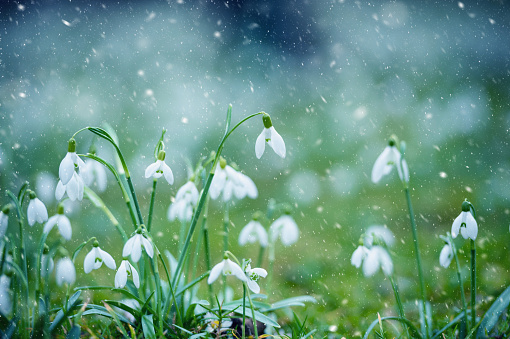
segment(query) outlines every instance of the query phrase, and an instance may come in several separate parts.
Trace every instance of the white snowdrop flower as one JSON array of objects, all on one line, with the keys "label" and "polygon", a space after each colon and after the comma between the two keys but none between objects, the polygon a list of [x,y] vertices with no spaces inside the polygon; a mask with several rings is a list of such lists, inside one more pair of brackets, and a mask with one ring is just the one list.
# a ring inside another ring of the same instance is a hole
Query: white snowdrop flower
[{"label": "white snowdrop flower", "polygon": [[129,261],[124,259],[119,266],[119,267],[115,276],[115,288],[124,288],[126,285],[128,276],[132,276],[133,282],[135,287],[140,288],[140,284],[139,275],[135,268]]},{"label": "white snowdrop flower", "polygon": [[59,177],[63,185],[67,185],[67,184],[72,178],[74,172],[75,174],[75,165],[81,168],[84,166],[84,162],[76,153],[76,142],[74,138],[71,138],[68,143],[68,152],[61,162],[59,168]]},{"label": "white snowdrop flower", "polygon": [[260,288],[257,282],[261,277],[264,278],[267,276],[267,272],[265,269],[261,268],[251,268],[250,262],[249,261],[246,265],[245,269],[245,273],[248,279],[247,284],[249,289],[255,293],[259,293],[260,292]]},{"label": "white snowdrop flower", "polygon": [[154,253],[153,248],[151,243],[142,233],[142,228],[139,228],[135,234],[135,235],[130,238],[125,244],[123,250],[123,257],[127,257],[127,256],[131,255],[131,257],[134,262],[138,262],[140,260],[142,252],[142,247],[146,252],[152,259]]},{"label": "white snowdrop flower", "polygon": [[164,151],[160,151],[158,155],[157,161],[148,166],[145,171],[145,177],[147,178],[151,177],[158,178],[163,175],[169,184],[172,185],[174,181],[174,177],[172,171],[168,165],[164,161],[166,155]]},{"label": "white snowdrop flower", "polygon": [[27,216],[29,225],[32,226],[37,222],[39,223],[43,223],[48,220],[48,213],[46,208],[43,202],[37,198],[35,193],[33,191],[29,191],[30,200],[27,211]]},{"label": "white snowdrop flower", "polygon": [[71,201],[79,200],[80,202],[83,198],[84,190],[85,185],[83,180],[80,175],[76,172],[74,172],[71,179],[65,185],[60,179],[55,190],[55,197],[57,201],[60,201],[63,197],[66,192]]},{"label": "white snowdrop flower", "polygon": [[221,273],[224,275],[233,275],[243,282],[247,282],[248,280],[244,272],[239,265],[226,257],[223,258],[225,259],[213,267],[210,273],[208,280],[207,279],[208,284],[212,284],[220,275]]},{"label": "white snowdrop flower", "polygon": [[392,274],[393,270],[393,264],[390,256],[388,252],[381,246],[375,246],[370,248],[368,253],[365,258],[363,264],[363,272],[366,277],[369,277],[373,275],[381,268],[384,274],[388,276]]},{"label": "white snowdrop flower", "polygon": [[242,230],[239,236],[238,242],[242,247],[248,243],[254,243],[257,241],[259,242],[261,247],[267,247],[268,243],[268,237],[267,233],[265,229],[259,221],[255,220],[251,220]]},{"label": "white snowdrop flower", "polygon": [[3,273],[0,277],[0,311],[3,315],[7,315],[11,313],[12,309],[12,298],[11,294],[10,285],[11,278],[4,274]]},{"label": "white snowdrop flower", "polygon": [[284,246],[289,246],[295,243],[299,238],[299,230],[296,223],[293,218],[289,214],[285,214],[273,222],[270,228],[271,237],[272,241],[276,241],[279,236],[281,241]]},{"label": "white snowdrop flower", "polygon": [[351,257],[351,264],[357,268],[360,268],[362,263],[367,256],[369,252],[368,248],[362,245],[359,245],[355,251],[353,253]]},{"label": "white snowdrop flower", "polygon": [[234,195],[238,199],[242,199],[247,196],[253,199],[258,198],[258,191],[253,181],[247,176],[237,171],[226,163],[225,159],[221,158],[219,166],[216,169],[210,188],[209,192],[212,199],[217,199],[223,192],[223,201],[230,201]]},{"label": "white snowdrop flower", "polygon": [[454,254],[450,243],[448,242],[447,242],[442,249],[440,253],[439,260],[441,266],[445,268],[447,268],[450,264],[454,256]]},{"label": "white snowdrop flower", "polygon": [[76,274],[75,267],[71,259],[67,257],[64,257],[57,262],[56,269],[56,279],[57,285],[61,286],[65,283],[71,285],[75,282],[76,278]]},{"label": "white snowdrop flower", "polygon": [[107,176],[105,168],[102,164],[92,159],[88,159],[84,164],[83,169],[80,169],[80,174],[83,181],[86,186],[90,187],[95,184],[99,192],[104,192],[107,187]]},{"label": "white snowdrop flower", "polygon": [[374,225],[369,227],[365,233],[364,243],[367,247],[371,247],[375,240],[383,241],[388,247],[393,246],[395,241],[395,237],[393,233],[386,226],[378,225]]},{"label": "white snowdrop flower", "polygon": [[264,128],[262,132],[258,137],[256,141],[255,146],[256,158],[260,159],[264,152],[266,142],[274,151],[278,155],[282,158],[285,158],[286,154],[286,149],[284,141],[282,137],[278,133],[273,126],[270,116],[268,114],[264,114],[262,118],[263,120]]},{"label": "white snowdrop flower", "polygon": [[178,219],[182,222],[190,222],[193,215],[193,211],[198,201],[199,197],[199,193],[195,185],[192,181],[189,181],[181,187],[178,191],[175,198],[174,202],[170,205],[167,217],[171,221]]},{"label": "white snowdrop flower", "polygon": [[83,263],[85,273],[90,273],[94,269],[99,269],[102,265],[104,261],[106,266],[113,270],[117,269],[115,261],[111,255],[105,251],[100,248],[98,243],[99,242],[95,241],[92,249],[86,256],[84,260],[84,265]]},{"label": "white snowdrop flower", "polygon": [[221,333],[227,331],[231,328],[232,324],[232,321],[228,318],[222,318],[221,322],[220,322],[218,317],[214,314],[210,312],[207,312],[204,317],[204,320],[207,324],[206,331],[210,333],[214,332]]},{"label": "white snowdrop flower", "polygon": [[4,238],[3,237],[6,233],[8,225],[8,216],[10,208],[7,204],[0,212],[0,238]]},{"label": "white snowdrop flower", "polygon": [[72,236],[72,231],[71,224],[68,218],[64,214],[64,208],[62,204],[58,204],[58,210],[57,214],[49,218],[49,219],[44,227],[43,232],[48,234],[52,230],[55,225],[57,225],[59,232],[64,239],[70,240]]},{"label": "white snowdrop flower", "polygon": [[478,226],[476,221],[470,211],[470,204],[467,200],[462,203],[462,211],[458,217],[453,221],[451,233],[453,238],[457,237],[459,233],[459,230],[464,239],[469,239],[476,240],[477,235],[478,231]]},{"label": "white snowdrop flower", "polygon": [[388,145],[379,156],[376,161],[373,167],[371,176],[372,182],[376,183],[379,182],[382,177],[390,173],[394,165],[397,169],[398,173],[400,179],[409,182],[409,171],[406,160],[404,158],[401,162],[401,153],[397,148],[395,140],[391,138]]}]

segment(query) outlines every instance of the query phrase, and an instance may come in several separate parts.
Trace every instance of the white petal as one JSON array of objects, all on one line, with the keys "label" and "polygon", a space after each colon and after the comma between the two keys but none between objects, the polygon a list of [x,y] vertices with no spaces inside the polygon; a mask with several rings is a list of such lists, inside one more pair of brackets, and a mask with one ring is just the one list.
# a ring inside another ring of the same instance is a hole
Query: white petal
[{"label": "white petal", "polygon": [[60,233],[64,239],[69,240],[71,239],[72,235],[72,230],[70,222],[68,218],[64,215],[59,215],[57,222],[58,227]]},{"label": "white petal", "polygon": [[452,225],[451,234],[452,232],[452,237],[455,238],[458,236],[462,222],[462,212],[454,221]]},{"label": "white petal", "polygon": [[48,220],[44,227],[43,232],[48,234],[57,223],[58,219],[58,215],[54,215]]},{"label": "white petal", "polygon": [[105,191],[107,186],[107,175],[104,166],[96,162],[94,168],[96,176],[96,182],[98,190],[101,192]]},{"label": "white petal", "polygon": [[445,268],[447,268],[450,264],[452,260],[453,256],[453,253],[451,248],[449,244],[445,244],[440,253],[439,261],[441,266]]},{"label": "white petal", "polygon": [[76,177],[77,175],[78,174],[74,173],[71,180],[67,183],[66,187],[66,191],[68,196],[71,201],[75,201],[78,197],[79,191],[79,184]]},{"label": "white petal", "polygon": [[60,286],[64,283],[73,284],[76,278],[76,274],[75,270],[74,265],[70,259],[66,257],[66,258],[61,259],[57,264],[56,273],[56,280],[58,285]]},{"label": "white petal", "polygon": [[0,211],[0,238],[2,238],[5,234],[7,229],[8,223],[8,215],[4,214],[3,211]]},{"label": "white petal", "polygon": [[154,176],[157,170],[158,171],[160,167],[160,163],[159,160],[154,163],[153,163],[146,168],[145,173],[145,177],[148,178]]},{"label": "white petal", "polygon": [[388,276],[392,274],[393,270],[393,264],[390,256],[388,252],[382,248],[381,248],[379,252],[379,259],[383,273]]},{"label": "white petal", "polygon": [[125,260],[120,264],[120,265],[118,270],[115,276],[115,287],[118,288],[124,288],[127,282],[127,271],[126,264],[129,264],[129,262]]},{"label": "white petal", "polygon": [[71,179],[74,172],[75,167],[72,155],[72,153],[68,152],[61,162],[59,168],[59,177],[63,184],[64,185],[66,185]]},{"label": "white petal", "polygon": [[85,184],[84,183],[80,175],[76,174],[76,177],[78,185],[78,194],[77,198],[80,202],[83,199],[84,189]]},{"label": "white petal", "polygon": [[57,201],[61,200],[64,195],[66,191],[66,187],[63,184],[61,180],[59,180],[59,181],[56,188],[55,193],[55,197]]},{"label": "white petal", "polygon": [[43,202],[37,198],[34,199],[30,201],[32,202],[33,200],[35,214],[35,218],[38,223],[42,223],[48,220],[48,215],[47,210]]},{"label": "white petal", "polygon": [[115,261],[111,255],[107,252],[99,248],[98,249],[98,250],[106,266],[114,270],[116,269],[116,265]]},{"label": "white petal", "polygon": [[478,228],[477,223],[473,216],[470,212],[464,212],[467,214],[466,217],[466,229],[468,233],[468,237],[472,239],[472,240],[476,240],[478,232]]},{"label": "white petal", "polygon": [[221,261],[221,262],[217,264],[212,268],[207,281],[209,283],[207,284],[212,284],[219,276],[223,270],[223,266],[225,265],[225,261]]},{"label": "white petal", "polygon": [[145,248],[146,253],[152,258],[154,253],[152,244],[151,243],[148,239],[143,236],[140,237],[140,238],[144,248]]},{"label": "white petal", "polygon": [[73,152],[72,154],[71,152],[72,161],[73,159],[74,164],[78,165],[78,166],[80,169],[86,166],[85,165],[84,161],[75,153],[77,152]]},{"label": "white petal", "polygon": [[299,238],[299,230],[296,223],[295,222],[289,215],[285,215],[281,217],[284,218],[284,222],[281,230],[280,237],[283,245],[285,246],[289,246],[295,243]]},{"label": "white petal", "polygon": [[261,134],[257,137],[255,145],[255,147],[256,156],[259,160],[263,154],[265,149],[266,137],[266,130],[265,127]]},{"label": "white petal", "polygon": [[245,189],[245,194],[249,197],[255,200],[258,196],[258,191],[255,184],[252,179],[245,175],[239,172],[240,178]]},{"label": "white petal", "polygon": [[363,273],[365,277],[369,277],[375,274],[379,268],[378,252],[377,252],[374,248],[370,249],[364,261],[363,266]]},{"label": "white petal", "polygon": [[129,266],[130,266],[133,282],[135,286],[135,287],[139,288],[140,286],[140,284],[139,275],[134,266],[132,266],[128,261]]},{"label": "white petal", "polygon": [[260,292],[260,288],[256,281],[250,280],[248,280],[247,283],[249,289],[255,293],[259,293]]},{"label": "white petal", "polygon": [[395,241],[395,237],[391,230],[385,226],[378,225],[374,225],[369,227],[366,232],[365,241],[365,246],[370,247],[373,243],[374,237],[379,239],[383,241],[389,247],[393,246]]},{"label": "white petal", "polygon": [[283,139],[279,134],[274,128],[272,125],[270,128],[271,137],[270,135],[271,140],[267,143],[272,147],[276,154],[283,158],[285,158],[286,154],[286,149],[285,144]]},{"label": "white petal", "polygon": [[163,174],[168,183],[171,185],[174,183],[174,177],[172,171],[168,165],[163,161],[161,165],[162,171],[163,169]]},{"label": "white petal", "polygon": [[267,273],[268,274],[266,270],[262,268],[255,268],[250,271],[256,274],[260,277],[264,278],[267,277]]},{"label": "white petal", "polygon": [[229,259],[226,259],[226,262],[223,268],[223,273],[226,274],[233,275],[242,281],[246,281],[248,280],[246,276],[244,271],[242,270],[240,266]]},{"label": "white petal", "polygon": [[141,239],[142,235],[140,234],[136,234],[134,237],[133,245],[131,251],[131,257],[134,262],[138,262],[140,260],[142,252],[142,250],[141,245],[142,247]]},{"label": "white petal", "polygon": [[400,160],[395,158],[396,155],[395,150],[398,152],[398,158],[400,154],[395,146],[387,146],[379,156],[374,164],[372,171],[372,175],[371,176],[372,182],[377,183],[385,175],[389,174],[395,162]]},{"label": "white petal", "polygon": [[365,256],[366,256],[366,252],[364,246],[362,246],[360,245],[353,253],[351,257],[351,264],[357,268],[359,268],[361,265]]},{"label": "white petal", "polygon": [[135,240],[136,235],[135,233],[135,236],[131,237],[125,244],[123,248],[123,251],[122,256],[125,257],[129,256],[132,252]]},{"label": "white petal", "polygon": [[89,273],[94,269],[96,256],[95,253],[94,249],[92,249],[86,256],[84,260],[84,265],[83,263],[85,273]]}]

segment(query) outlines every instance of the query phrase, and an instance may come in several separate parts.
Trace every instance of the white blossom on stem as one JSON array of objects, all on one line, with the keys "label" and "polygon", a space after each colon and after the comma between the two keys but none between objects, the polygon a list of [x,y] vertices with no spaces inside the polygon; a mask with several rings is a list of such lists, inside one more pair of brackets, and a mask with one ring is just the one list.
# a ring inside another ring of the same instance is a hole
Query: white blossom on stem
[{"label": "white blossom on stem", "polygon": [[115,261],[111,255],[105,251],[100,248],[98,243],[95,240],[93,248],[86,256],[84,260],[84,269],[85,273],[90,273],[94,269],[98,269],[103,265],[103,261],[107,267],[114,270],[116,269],[116,265]]},{"label": "white blossom on stem", "polygon": [[373,275],[381,268],[384,274],[388,276],[392,274],[393,270],[393,264],[390,256],[388,252],[381,246],[375,246],[370,248],[368,253],[365,258],[363,264],[363,272],[366,277],[369,277]]},{"label": "white blossom on stem", "polygon": [[285,158],[286,154],[286,149],[285,144],[283,139],[275,129],[272,124],[271,118],[268,114],[264,114],[263,119],[264,129],[258,137],[255,144],[255,150],[256,156],[259,160],[264,152],[266,143],[273,149],[276,154],[282,158]]},{"label": "white blossom on stem", "polygon": [[243,282],[247,282],[248,280],[244,272],[238,264],[229,259],[225,257],[224,260],[214,266],[211,271],[207,280],[208,284],[212,284],[220,275],[221,273],[224,275],[233,275]]},{"label": "white blossom on stem", "polygon": [[406,160],[402,158],[401,160],[402,156],[396,145],[395,139],[391,138],[389,144],[383,151],[379,156],[374,164],[371,176],[372,182],[376,183],[379,182],[382,177],[390,173],[393,167],[396,167],[400,179],[406,182],[409,182],[409,171]]},{"label": "white blossom on stem", "polygon": [[267,247],[268,243],[268,237],[267,233],[265,229],[259,221],[255,220],[251,220],[242,230],[239,236],[238,242],[242,247],[248,243],[254,243],[257,241],[259,242],[261,247]]},{"label": "white blossom on stem", "polygon": [[128,276],[132,276],[133,282],[135,287],[140,288],[140,284],[139,275],[135,268],[128,260],[124,259],[119,266],[119,267],[115,276],[115,288],[124,288],[126,285]]},{"label": "white blossom on stem", "polygon": [[260,288],[257,282],[261,277],[264,278],[267,276],[267,272],[265,269],[261,268],[254,268],[252,269],[250,264],[249,261],[246,265],[245,270],[246,277],[248,278],[247,284],[249,289],[255,293],[259,293],[260,292]]},{"label": "white blossom on stem", "polygon": [[192,181],[189,181],[181,187],[178,191],[175,198],[174,202],[170,206],[168,212],[168,219],[171,221],[178,219],[182,222],[190,222],[193,215],[193,211],[197,204],[199,197],[199,193],[195,185]]},{"label": "white blossom on stem", "polygon": [[252,179],[228,165],[224,159],[221,159],[219,165],[216,169],[210,188],[209,192],[212,199],[217,199],[223,192],[223,201],[230,201],[234,195],[238,199],[242,199],[247,196],[253,199],[257,198],[258,194],[258,191]]},{"label": "white blossom on stem", "polygon": [[8,221],[9,207],[7,206],[0,211],[0,238],[2,238],[6,233],[8,225]]},{"label": "white blossom on stem", "polygon": [[362,263],[365,259],[369,253],[369,249],[363,245],[359,245],[355,251],[353,253],[351,257],[351,264],[357,268],[360,268]]},{"label": "white blossom on stem", "polygon": [[135,234],[135,235],[130,238],[125,244],[123,250],[123,257],[127,257],[127,256],[131,255],[131,257],[134,262],[138,262],[140,260],[143,248],[146,252],[152,259],[154,253],[153,248],[151,242],[142,234],[142,230],[140,227]]},{"label": "white blossom on stem", "polygon": [[63,185],[67,185],[70,180],[75,172],[75,166],[81,169],[84,165],[83,161],[76,153],[76,141],[72,137],[68,143],[68,152],[61,162],[59,168],[59,178]]},{"label": "white blossom on stem", "polygon": [[393,246],[395,241],[395,237],[392,231],[388,227],[380,225],[374,225],[369,227],[365,233],[364,243],[367,247],[371,247],[374,243],[374,240],[381,241],[385,243],[389,247]]},{"label": "white blossom on stem", "polygon": [[3,315],[7,315],[11,313],[12,309],[12,299],[10,287],[11,278],[8,276],[4,274],[3,273],[0,277],[0,311]]},{"label": "white blossom on stem", "polygon": [[83,180],[80,175],[76,172],[74,172],[71,179],[65,185],[60,179],[55,190],[55,197],[57,201],[60,201],[66,193],[71,201],[79,200],[80,202],[83,198],[84,190],[85,185]]},{"label": "white blossom on stem", "polygon": [[478,226],[476,221],[470,211],[470,204],[468,201],[464,201],[462,205],[462,211],[458,217],[454,221],[452,225],[451,233],[453,238],[456,238],[460,232],[464,239],[469,239],[476,240],[478,232]]},{"label": "white blossom on stem", "polygon": [[145,171],[145,177],[147,178],[151,177],[158,178],[164,176],[167,182],[172,185],[174,181],[173,173],[169,166],[164,162],[165,156],[165,152],[160,150],[157,161],[148,166]]},{"label": "white blossom on stem", "polygon": [[57,285],[61,286],[65,283],[71,285],[75,282],[76,278],[76,273],[74,264],[70,258],[64,257],[57,262],[56,269],[56,279]]},{"label": "white blossom on stem", "polygon": [[454,257],[454,255],[451,244],[448,241],[443,247],[440,253],[439,260],[441,266],[445,268],[449,266],[451,262]]},{"label": "white blossom on stem", "polygon": [[273,222],[270,228],[271,237],[272,241],[276,241],[277,238],[279,238],[284,246],[289,246],[295,243],[299,238],[299,230],[296,223],[293,218],[289,214],[285,214]]},{"label": "white blossom on stem", "polygon": [[64,239],[70,240],[72,236],[72,231],[71,224],[68,218],[64,214],[64,209],[63,205],[59,204],[57,214],[49,218],[43,230],[43,232],[48,234],[56,224],[58,226],[59,232]]},{"label": "white blossom on stem", "polygon": [[88,159],[84,164],[83,169],[80,169],[80,174],[84,184],[89,187],[95,184],[99,192],[104,192],[107,187],[107,176],[105,168],[101,163],[92,159]]},{"label": "white blossom on stem", "polygon": [[48,213],[46,208],[43,202],[36,197],[35,193],[32,191],[29,192],[30,200],[27,211],[27,217],[29,225],[32,226],[37,222],[39,223],[43,223],[48,220]]}]

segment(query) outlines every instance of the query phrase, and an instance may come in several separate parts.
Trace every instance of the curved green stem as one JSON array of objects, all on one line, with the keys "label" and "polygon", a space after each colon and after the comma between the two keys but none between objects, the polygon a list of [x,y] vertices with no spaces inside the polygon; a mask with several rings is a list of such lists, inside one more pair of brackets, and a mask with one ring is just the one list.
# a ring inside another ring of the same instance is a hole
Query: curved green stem
[{"label": "curved green stem", "polygon": [[[395,281],[393,276],[388,276],[389,280],[390,280],[396,301],[397,305],[397,310],[400,318],[405,319],[405,315],[402,302],[401,301],[398,289],[398,286]],[[404,327],[406,331],[408,339],[409,338],[410,338],[408,326],[404,324]]]},{"label": "curved green stem", "polygon": [[463,305],[465,321],[466,325],[469,331],[469,325],[467,311],[467,305],[464,290],[462,277],[461,272],[461,268],[456,249],[455,245],[452,238],[450,234],[448,234],[448,237],[455,260],[457,269],[457,274],[461,296],[461,300]]},{"label": "curved green stem", "polygon": [[405,192],[409,213],[411,225],[415,253],[419,278],[421,295],[422,303],[422,309],[424,317],[425,330],[424,337],[427,338],[429,337],[429,327],[427,314],[426,309],[426,297],[425,282],[423,274],[422,264],[419,249],[418,237],[417,232],[417,228],[412,205],[410,195],[409,188],[405,184]]},{"label": "curved green stem", "polygon": [[471,246],[471,325],[472,327],[476,325],[476,309],[475,311],[476,303],[476,283],[477,285],[476,278],[476,245],[474,240],[470,240]]},{"label": "curved green stem", "polygon": [[153,215],[153,211],[155,198],[156,191],[157,179],[155,178],[154,177],[152,189],[151,196],[149,211],[147,227],[147,231],[150,232],[151,228],[152,219]]}]

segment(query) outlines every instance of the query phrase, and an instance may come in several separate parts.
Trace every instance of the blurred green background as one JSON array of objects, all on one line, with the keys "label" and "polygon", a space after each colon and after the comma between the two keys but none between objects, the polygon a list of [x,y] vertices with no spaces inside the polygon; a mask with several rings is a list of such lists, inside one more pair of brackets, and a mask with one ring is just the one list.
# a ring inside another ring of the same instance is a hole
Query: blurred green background
[{"label": "blurred green background", "polygon": [[[151,180],[143,178],[144,168],[153,162],[153,150],[162,129],[166,128],[167,161],[176,177],[173,187],[161,181],[158,187],[154,229],[159,247],[176,251],[179,224],[167,222],[166,212],[172,196],[187,179],[187,160],[193,163],[216,148],[221,137],[227,105],[233,104],[233,123],[259,110],[268,112],[287,145],[287,158],[281,159],[269,149],[259,161],[255,156],[254,143],[263,126],[258,118],[248,121],[228,141],[222,154],[256,182],[260,197],[236,202],[231,211],[233,252],[241,256],[256,258],[259,249],[254,245],[239,249],[236,238],[255,210],[265,210],[270,198],[292,204],[301,235],[299,242],[290,248],[278,248],[272,300],[303,294],[315,295],[319,303],[300,312],[315,326],[338,326],[338,332],[350,336],[361,334],[378,313],[395,314],[390,282],[380,273],[367,279],[349,263],[362,231],[374,224],[386,224],[398,238],[393,254],[402,296],[410,313],[419,294],[405,197],[395,172],[377,185],[370,182],[371,167],[393,132],[407,142],[407,160],[411,173],[411,187],[429,293],[435,311],[451,316],[460,304],[454,269],[439,268],[438,257],[443,244],[438,235],[447,233],[465,197],[477,208],[479,227],[479,300],[482,310],[487,299],[503,290],[510,283],[508,244],[510,170],[508,140],[510,121],[510,39],[508,2],[498,1],[472,2],[442,1],[381,1],[369,2],[345,0],[249,1],[51,1],[9,1],[0,4],[0,191],[17,191],[26,179],[49,207],[50,215],[56,212],[54,193],[60,162],[67,150],[67,141],[80,127],[110,124],[117,133],[145,214],[148,209]],[[106,218],[87,201],[66,205],[73,227],[73,240],[66,245],[70,251],[89,236],[97,236],[120,262],[122,242]],[[222,203],[210,204],[213,261],[221,260]],[[128,230],[130,219],[110,173],[108,190],[101,195]],[[86,153],[93,137],[89,132],[77,136],[78,152]],[[95,279],[114,282],[111,271],[108,277],[78,274],[79,284]],[[113,154],[110,145],[98,141],[98,154],[110,160]],[[41,225],[30,230],[36,242],[41,232]]]}]

